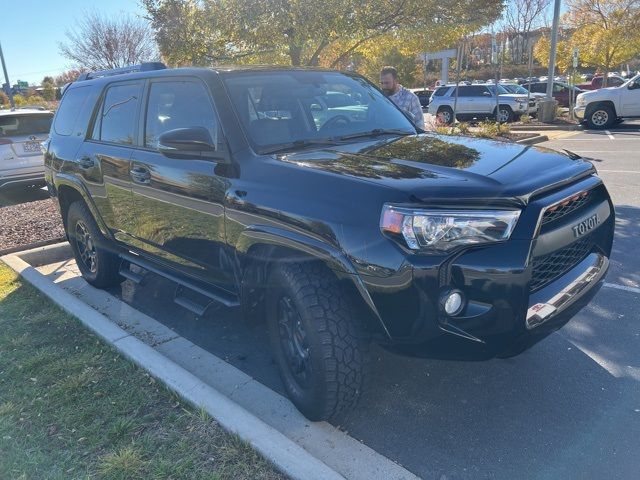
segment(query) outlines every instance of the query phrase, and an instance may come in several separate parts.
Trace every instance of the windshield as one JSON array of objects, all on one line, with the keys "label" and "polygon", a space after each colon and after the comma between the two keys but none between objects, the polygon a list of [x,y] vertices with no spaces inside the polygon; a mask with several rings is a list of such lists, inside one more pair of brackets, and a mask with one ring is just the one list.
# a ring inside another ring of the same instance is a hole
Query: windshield
[{"label": "windshield", "polygon": [[503,85],[503,87],[511,93],[520,94],[524,94],[525,96],[528,92],[526,89],[521,86],[517,85]]},{"label": "windshield", "polygon": [[337,142],[342,137],[365,132],[392,130],[415,134],[416,130],[412,123],[396,108],[394,104],[370,83],[362,77],[346,75],[338,72],[293,71],[255,72],[231,72],[224,74],[223,80],[229,92],[232,104],[252,144],[259,151],[267,151],[278,145],[333,139]]},{"label": "windshield", "polygon": [[[509,94],[510,92],[505,89],[502,85],[497,85],[498,93],[501,94]],[[495,93],[496,85],[486,85],[487,87],[491,92],[491,93],[495,95]]]}]

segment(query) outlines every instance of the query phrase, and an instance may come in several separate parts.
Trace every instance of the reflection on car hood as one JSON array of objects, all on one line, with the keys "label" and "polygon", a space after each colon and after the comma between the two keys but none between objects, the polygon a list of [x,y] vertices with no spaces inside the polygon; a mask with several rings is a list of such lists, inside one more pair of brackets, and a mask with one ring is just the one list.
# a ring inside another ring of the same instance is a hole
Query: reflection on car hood
[{"label": "reflection on car hood", "polygon": [[538,147],[459,136],[442,136],[429,133],[386,140],[370,141],[284,155],[279,160],[296,164],[302,168],[309,168],[344,176],[349,176],[405,191],[413,200],[418,199],[425,202],[458,199],[478,200],[497,199],[525,204],[532,195],[596,172],[590,162],[578,158],[574,159],[565,154]]}]

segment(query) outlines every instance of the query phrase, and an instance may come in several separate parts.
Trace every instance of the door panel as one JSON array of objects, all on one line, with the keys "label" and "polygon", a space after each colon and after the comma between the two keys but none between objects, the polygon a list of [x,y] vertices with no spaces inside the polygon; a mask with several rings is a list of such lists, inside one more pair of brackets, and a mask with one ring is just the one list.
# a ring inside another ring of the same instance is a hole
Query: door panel
[{"label": "door panel", "polygon": [[621,97],[622,113],[625,116],[640,116],[640,76],[635,82],[636,88],[630,90],[628,87],[622,89]]},{"label": "door panel", "polygon": [[106,88],[95,118],[90,140],[83,143],[76,156],[75,166],[90,192],[100,214],[115,238],[129,244],[128,237],[135,226],[135,220],[132,209],[131,183],[129,174],[131,157],[137,132],[137,121],[141,99],[143,82],[139,81],[113,83]]},{"label": "door panel", "polygon": [[228,185],[228,178],[215,174],[219,166],[215,160],[201,158],[199,154],[166,156],[157,149],[160,135],[174,129],[200,126],[209,130],[214,144],[220,149],[219,125],[211,99],[205,86],[197,80],[168,79],[151,82],[147,93],[147,111],[142,122],[144,148],[134,151],[130,170],[136,226],[133,231],[137,247],[160,260],[184,272],[212,283],[233,293],[235,289],[234,275],[226,260],[223,202]]}]

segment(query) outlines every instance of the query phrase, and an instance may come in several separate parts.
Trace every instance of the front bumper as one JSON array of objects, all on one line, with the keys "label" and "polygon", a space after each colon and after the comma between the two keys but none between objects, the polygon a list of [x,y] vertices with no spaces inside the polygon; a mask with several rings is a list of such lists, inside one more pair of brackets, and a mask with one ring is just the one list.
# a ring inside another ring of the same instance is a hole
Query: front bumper
[{"label": "front bumper", "polygon": [[[591,300],[603,283],[608,270],[615,220],[612,206],[607,191],[595,176],[554,195],[552,203],[587,189],[593,193],[593,203],[541,227],[542,214],[551,204],[548,197],[533,202],[525,209],[511,239],[506,243],[470,249],[445,259],[416,256],[410,260],[411,267],[398,272],[396,282],[389,278],[375,286],[367,286],[391,337],[384,346],[399,353],[422,357],[461,360],[479,360],[517,355],[564,325]],[[541,260],[551,258],[552,262],[588,239],[588,245],[547,280],[535,283],[540,276]],[[453,317],[447,316],[441,306],[442,294],[452,289],[461,290],[467,301],[464,311]],[[588,235],[575,239],[572,227],[597,213],[601,221]],[[522,232],[537,232],[528,238]]]},{"label": "front bumper", "polygon": [[586,110],[586,107],[575,107],[573,111],[577,119],[582,120],[584,119]]}]

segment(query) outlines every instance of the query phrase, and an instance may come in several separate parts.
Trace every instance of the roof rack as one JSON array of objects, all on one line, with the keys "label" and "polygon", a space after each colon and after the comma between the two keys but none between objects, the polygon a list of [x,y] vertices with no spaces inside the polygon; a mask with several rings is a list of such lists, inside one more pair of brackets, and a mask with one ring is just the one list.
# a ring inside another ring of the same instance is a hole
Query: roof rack
[{"label": "roof rack", "polygon": [[149,71],[160,70],[167,68],[165,64],[161,62],[146,62],[138,65],[133,65],[114,69],[91,72],[84,73],[79,75],[76,81],[83,81],[98,78],[129,73]]}]

